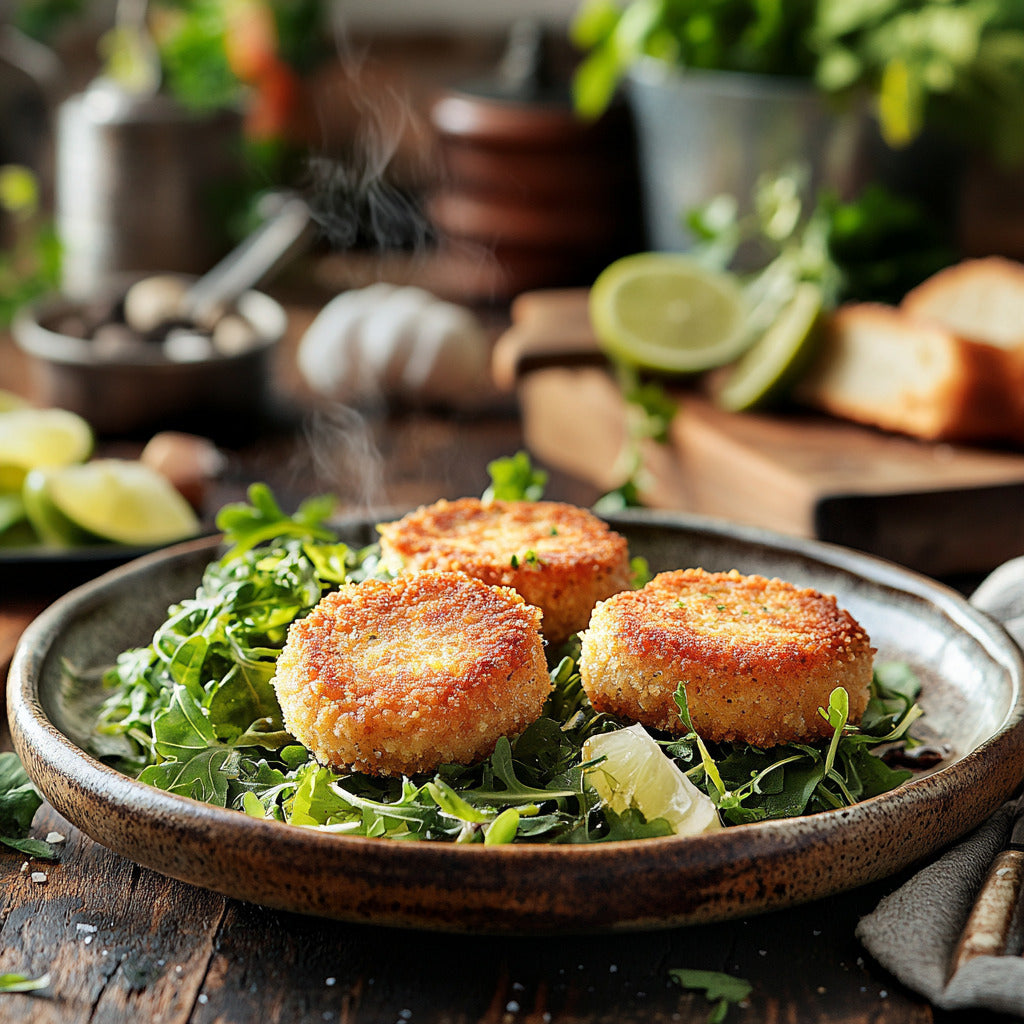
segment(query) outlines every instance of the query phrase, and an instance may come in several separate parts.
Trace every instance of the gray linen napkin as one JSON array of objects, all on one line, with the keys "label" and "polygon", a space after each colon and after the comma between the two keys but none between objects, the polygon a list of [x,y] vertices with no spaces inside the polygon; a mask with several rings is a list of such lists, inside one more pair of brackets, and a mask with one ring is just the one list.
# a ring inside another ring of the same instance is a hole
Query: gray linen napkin
[{"label": "gray linen napkin", "polygon": [[[1009,837],[1013,804],[1006,804],[977,830],[880,902],[877,908],[858,923],[857,936],[871,955],[904,984],[927,997],[934,1005],[947,1010],[977,1008],[1024,1016],[1024,959],[1020,956],[981,956],[967,962],[951,979],[947,977],[951,958],[975,898],[990,865]],[[984,580],[971,597],[971,603],[1003,623],[1016,641],[1024,647],[1024,556],[1003,564]]]}]

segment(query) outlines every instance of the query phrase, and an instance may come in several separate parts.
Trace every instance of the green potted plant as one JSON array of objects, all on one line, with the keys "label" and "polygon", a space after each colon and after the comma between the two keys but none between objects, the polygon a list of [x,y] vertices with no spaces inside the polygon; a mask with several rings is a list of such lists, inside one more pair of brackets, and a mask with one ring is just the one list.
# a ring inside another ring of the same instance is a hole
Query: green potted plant
[{"label": "green potted plant", "polygon": [[636,117],[649,232],[656,248],[684,248],[690,243],[681,222],[685,209],[707,198],[708,185],[747,197],[757,173],[776,171],[796,159],[812,168],[812,184],[830,184],[845,192],[869,179],[885,175],[878,166],[929,135],[952,140],[956,146],[1003,161],[1024,161],[1024,136],[1020,123],[1024,92],[1024,5],[983,0],[788,0],[776,3],[743,0],[583,0],[572,28],[572,38],[585,54],[575,78],[577,108],[588,117],[602,110],[622,80]]}]

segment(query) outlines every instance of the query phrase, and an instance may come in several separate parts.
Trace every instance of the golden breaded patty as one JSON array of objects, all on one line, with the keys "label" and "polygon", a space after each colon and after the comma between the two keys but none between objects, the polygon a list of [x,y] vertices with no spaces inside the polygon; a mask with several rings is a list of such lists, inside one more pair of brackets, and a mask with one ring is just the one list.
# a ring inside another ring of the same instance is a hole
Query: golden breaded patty
[{"label": "golden breaded patty", "polygon": [[458,572],[423,572],[385,581],[370,579],[327,594],[305,618],[292,624],[273,681],[288,729],[322,763],[378,775],[406,775],[433,770],[445,762],[470,764],[492,752],[500,736],[517,734],[539,716],[551,686],[539,630],[540,614],[511,589],[493,587]]},{"label": "golden breaded patty", "polygon": [[627,541],[592,513],[568,504],[552,502],[503,502],[465,498],[454,501],[441,501],[408,514],[399,521],[379,525],[383,563],[393,572],[428,569],[459,570],[493,585],[510,586],[543,612],[542,630],[549,642],[559,643],[586,626],[595,603],[629,587],[631,576]]},{"label": "golden breaded patty", "polygon": [[835,598],[776,579],[690,569],[661,573],[641,590],[617,594],[597,607],[583,636],[580,668],[583,686],[595,708],[675,734],[684,731],[673,696],[679,683],[684,683],[693,728],[706,740],[740,741],[761,747],[831,736],[832,730],[816,710],[827,706],[831,690],[842,685],[849,694],[851,722],[859,721],[869,699],[873,652],[867,635],[849,613],[838,607]]}]

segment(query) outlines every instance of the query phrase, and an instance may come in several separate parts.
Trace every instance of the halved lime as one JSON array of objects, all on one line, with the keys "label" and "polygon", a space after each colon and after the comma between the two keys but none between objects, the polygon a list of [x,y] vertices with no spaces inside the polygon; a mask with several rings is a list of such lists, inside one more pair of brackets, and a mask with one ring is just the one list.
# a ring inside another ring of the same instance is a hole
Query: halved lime
[{"label": "halved lime", "polygon": [[0,413],[0,490],[16,490],[20,488],[27,472],[32,469],[54,467],[80,462],[90,455],[93,444],[93,435],[89,424],[77,414],[61,409],[14,408]]},{"label": "halved lime", "polygon": [[717,394],[716,399],[721,406],[732,411],[746,410],[768,405],[785,396],[804,370],[816,350],[823,303],[821,287],[809,282],[801,282],[796,287],[792,298],[772,324],[739,359]]},{"label": "halved lime", "polygon": [[738,357],[751,341],[747,326],[747,309],[741,286],[732,274],[708,270],[684,255],[661,253],[641,253],[619,259],[604,270],[591,287],[589,303],[591,322],[601,346],[609,355],[638,367],[670,373],[697,373],[729,362]]},{"label": "halved lime", "polygon": [[23,493],[29,518],[43,539],[54,544],[74,544],[86,539],[144,546],[163,544],[195,535],[199,529],[198,519],[187,502],[166,478],[142,463],[117,459],[99,459],[88,463],[44,471],[33,471],[27,476]]},{"label": "halved lime", "polygon": [[660,818],[666,820],[676,834],[695,835],[721,827],[716,807],[709,797],[698,789],[663,751],[640,724],[616,731],[592,736],[584,742],[582,754],[585,762],[602,756],[606,759],[586,772],[586,778],[606,804],[619,815],[631,807],[638,809],[648,821]]}]

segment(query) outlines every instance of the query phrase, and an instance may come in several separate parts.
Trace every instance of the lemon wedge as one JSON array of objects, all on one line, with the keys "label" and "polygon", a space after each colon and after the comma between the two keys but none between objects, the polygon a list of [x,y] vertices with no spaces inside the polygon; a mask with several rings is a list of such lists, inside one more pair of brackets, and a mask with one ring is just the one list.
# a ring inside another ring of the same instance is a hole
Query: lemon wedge
[{"label": "lemon wedge", "polygon": [[631,807],[640,811],[648,822],[661,817],[678,835],[698,835],[721,827],[716,807],[709,797],[698,789],[663,751],[640,724],[591,737],[584,742],[582,752],[584,762],[603,756],[604,761],[587,771],[586,778],[606,805],[619,815]]},{"label": "lemon wedge", "polygon": [[88,463],[48,470],[32,470],[25,479],[23,493],[28,518],[43,540],[50,544],[65,545],[98,540],[136,546],[160,545],[192,536],[199,532],[199,522],[192,508],[165,477],[140,462],[116,459],[98,459]]},{"label": "lemon wedge", "polygon": [[589,307],[591,322],[602,349],[613,357],[643,369],[682,374],[701,372],[735,360],[752,340],[747,325],[747,306],[741,286],[732,274],[710,271],[684,255],[661,253],[641,253],[621,258],[604,269],[590,290]]},{"label": "lemon wedge", "polygon": [[44,409],[14,407],[0,413],[0,490],[18,490],[30,469],[62,466],[83,461],[91,452],[93,445],[93,435],[89,424],[81,417],[69,411],[55,408]]}]

